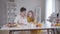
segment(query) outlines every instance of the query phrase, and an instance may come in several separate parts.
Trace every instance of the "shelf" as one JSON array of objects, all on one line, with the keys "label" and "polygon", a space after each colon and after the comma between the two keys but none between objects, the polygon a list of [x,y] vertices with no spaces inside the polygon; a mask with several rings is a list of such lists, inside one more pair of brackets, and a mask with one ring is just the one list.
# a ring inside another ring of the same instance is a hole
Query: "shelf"
[{"label": "shelf", "polygon": [[15,18],[16,14],[16,8],[17,6],[15,2],[7,2],[7,19],[8,23],[11,22],[13,22]]}]

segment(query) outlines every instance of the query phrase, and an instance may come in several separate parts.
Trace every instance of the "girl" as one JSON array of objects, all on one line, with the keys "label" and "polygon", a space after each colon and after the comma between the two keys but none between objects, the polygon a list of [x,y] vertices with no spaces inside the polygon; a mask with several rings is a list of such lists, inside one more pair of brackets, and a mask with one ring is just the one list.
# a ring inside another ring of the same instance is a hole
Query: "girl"
[{"label": "girl", "polygon": [[34,16],[33,11],[29,11],[27,15],[27,21],[30,22],[34,22]]},{"label": "girl", "polygon": [[[36,23],[33,11],[29,11],[27,15],[27,19],[28,23],[37,24],[37,21]],[[31,32],[31,34],[40,34],[40,31],[42,30],[34,30],[29,32]]]}]

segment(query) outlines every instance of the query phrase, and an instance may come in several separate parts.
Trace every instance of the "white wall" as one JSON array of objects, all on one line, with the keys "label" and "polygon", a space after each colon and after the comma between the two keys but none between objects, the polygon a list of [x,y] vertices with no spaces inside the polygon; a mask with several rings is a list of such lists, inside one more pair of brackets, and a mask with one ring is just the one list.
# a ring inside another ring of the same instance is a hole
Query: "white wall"
[{"label": "white wall", "polygon": [[43,21],[45,17],[45,0],[15,0],[15,1],[17,5],[17,8],[18,14],[21,7],[25,7],[27,10],[27,11],[31,10],[35,11],[36,6],[37,7],[41,7],[41,11],[42,17],[41,15]]},{"label": "white wall", "polygon": [[[55,0],[55,12],[60,14],[60,0]],[[59,14],[59,16],[60,16],[60,15]]]},{"label": "white wall", "polygon": [[1,26],[6,23],[6,16],[7,18],[6,13],[7,15],[6,8],[6,0],[0,0],[0,26]]},{"label": "white wall", "polygon": [[55,8],[56,10],[54,11],[59,12],[60,12],[60,0],[55,0],[56,4],[55,2]]},{"label": "white wall", "polygon": [[46,22],[48,18],[49,20],[49,18],[54,11],[55,13],[55,0],[46,0]]},{"label": "white wall", "polygon": [[[7,15],[6,8],[6,0],[0,0],[0,26],[1,26],[7,23],[6,19],[7,21],[6,17],[7,19],[7,17],[6,13]],[[8,34],[10,32],[8,31],[1,31],[0,29],[0,34]]]},{"label": "white wall", "polygon": [[29,10],[33,10],[37,7],[39,6],[40,8],[41,4],[41,1],[39,0],[14,0],[16,1],[18,10],[22,7],[26,7],[28,11]]}]

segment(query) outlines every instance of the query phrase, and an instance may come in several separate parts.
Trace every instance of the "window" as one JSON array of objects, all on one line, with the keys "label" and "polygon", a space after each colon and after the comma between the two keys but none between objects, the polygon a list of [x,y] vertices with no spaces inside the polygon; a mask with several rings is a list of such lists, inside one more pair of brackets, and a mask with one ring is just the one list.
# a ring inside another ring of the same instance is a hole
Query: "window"
[{"label": "window", "polygon": [[55,12],[55,0],[46,0],[46,20],[49,19],[49,15],[50,17],[52,13]]}]

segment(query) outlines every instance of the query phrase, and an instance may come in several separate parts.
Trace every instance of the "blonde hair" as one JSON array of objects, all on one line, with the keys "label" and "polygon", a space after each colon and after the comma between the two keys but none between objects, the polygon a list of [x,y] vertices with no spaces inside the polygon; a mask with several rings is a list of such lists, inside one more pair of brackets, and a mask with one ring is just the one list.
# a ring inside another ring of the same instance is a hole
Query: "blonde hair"
[{"label": "blonde hair", "polygon": [[32,14],[32,17],[30,17],[34,19],[34,13],[31,9],[27,14],[27,17],[29,17],[29,12],[33,13]]}]

